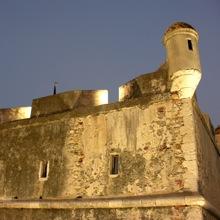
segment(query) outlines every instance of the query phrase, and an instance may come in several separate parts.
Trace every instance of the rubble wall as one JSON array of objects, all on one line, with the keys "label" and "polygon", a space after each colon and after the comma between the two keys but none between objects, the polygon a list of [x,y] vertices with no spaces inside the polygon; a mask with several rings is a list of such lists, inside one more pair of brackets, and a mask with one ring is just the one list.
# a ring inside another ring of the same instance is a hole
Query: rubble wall
[{"label": "rubble wall", "polygon": [[[161,101],[148,101],[142,98],[138,103],[126,105],[116,104],[70,112],[9,123],[0,126],[0,198],[34,199],[43,198],[69,198],[99,196],[122,195],[162,194],[189,191],[197,191],[198,173],[197,174],[196,151],[191,100],[175,100],[165,99]],[[49,172],[47,181],[39,181],[39,169],[41,161],[49,161]],[[119,172],[116,176],[110,174],[112,154],[119,154]]]},{"label": "rubble wall", "polygon": [[[172,220],[176,219],[181,220],[193,220],[191,219],[202,220],[203,218],[202,213],[202,209],[199,207],[165,207],[163,208],[143,208],[121,209],[85,209],[65,210],[61,210],[57,209],[53,210],[41,209],[2,209],[0,213],[0,219],[9,220],[43,220],[41,219],[48,220],[108,220]],[[218,219],[212,218],[207,218],[204,220],[216,220]]]},{"label": "rubble wall", "polygon": [[205,121],[202,117],[202,115],[197,105],[195,105],[194,115],[195,119],[196,139],[197,143],[198,155],[199,180],[199,190],[202,195],[213,205],[217,208],[220,208],[220,189],[219,185],[220,181],[220,155],[217,147],[215,141],[214,135],[210,131],[207,126]]}]

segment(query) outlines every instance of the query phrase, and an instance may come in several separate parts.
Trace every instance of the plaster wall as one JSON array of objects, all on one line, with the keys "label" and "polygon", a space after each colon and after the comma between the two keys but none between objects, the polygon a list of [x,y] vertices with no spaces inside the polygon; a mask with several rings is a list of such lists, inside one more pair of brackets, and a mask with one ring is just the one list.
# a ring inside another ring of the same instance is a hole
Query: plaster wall
[{"label": "plaster wall", "polygon": [[62,112],[67,111],[74,108],[93,106],[101,105],[109,103],[108,102],[108,91],[106,90],[72,90],[74,91],[70,91],[53,95],[45,97],[38,98],[33,100],[32,105],[31,117],[38,117],[43,115],[47,115]]},{"label": "plaster wall", "polygon": [[[168,34],[169,35],[165,37],[165,44],[167,56],[169,67],[169,75],[172,76],[172,74],[180,70],[193,69],[197,70],[201,73],[201,68],[200,61],[198,43],[198,38],[197,34],[194,30],[188,29],[187,31],[183,29],[180,29]],[[187,40],[191,40],[193,49],[189,51],[188,44]]]},{"label": "plaster wall", "polygon": [[198,153],[198,157],[199,179],[199,190],[202,195],[212,204],[217,208],[219,208],[220,206],[220,189],[219,185],[220,181],[220,156],[217,149],[215,146],[214,136],[207,127],[197,106],[196,106],[194,111],[195,125],[196,133],[196,137]]},{"label": "plaster wall", "polygon": [[[0,167],[1,171],[0,182],[0,195],[2,199],[18,197],[20,199],[49,198],[68,198],[98,196],[121,195],[162,194],[186,191],[197,191],[198,176],[196,158],[196,151],[191,100],[171,100],[167,99],[159,102],[155,101],[150,103],[143,100],[137,105],[125,105],[121,107],[113,104],[110,110],[103,111],[101,107],[97,107],[95,111],[77,115],[73,112],[59,114],[10,123],[0,126]],[[49,178],[45,181],[39,181],[39,166],[41,161],[49,161]],[[110,175],[111,153],[119,154],[119,175]]]},{"label": "plaster wall", "polygon": [[4,109],[0,109],[0,124],[3,123],[11,121],[19,120],[23,119],[30,118],[31,112],[31,107],[18,107],[14,108],[10,108]]},{"label": "plaster wall", "polygon": [[165,62],[156,72],[145,74],[144,74],[124,84],[119,87],[119,101],[123,101],[126,100],[140,97],[146,95],[150,95],[154,94],[163,93],[169,90],[168,75],[167,70],[168,72],[168,66]]},{"label": "plaster wall", "polygon": [[[151,105],[147,108],[142,106],[135,106],[131,108],[124,108],[119,111],[112,110],[106,114],[100,114],[97,116],[88,116],[83,118],[71,119],[64,152],[69,159],[67,169],[68,174],[64,184],[65,197],[71,196],[77,194],[77,196],[92,196],[115,195],[165,193],[183,191],[197,191],[197,175],[195,141],[194,141],[191,110],[189,101],[181,102],[168,101],[164,103],[156,103]],[[110,156],[113,152],[119,154],[120,160],[120,166],[119,175],[115,176],[109,175],[110,171]],[[68,187],[74,185],[75,187]]]},{"label": "plaster wall", "polygon": [[[24,126],[21,121],[14,122],[3,126],[5,127],[0,132],[0,177],[0,195],[1,199],[18,197],[19,199],[30,198],[38,198],[41,196],[52,197],[59,194],[59,187],[62,187],[63,176],[64,160],[62,156],[62,150],[65,140],[65,136],[67,128],[65,121],[61,120],[57,121],[58,120],[49,121],[51,120],[42,119],[39,121],[27,121]],[[39,169],[41,161],[50,161],[50,168],[49,172],[50,178],[46,181],[39,181]]]},{"label": "plaster wall", "polygon": [[[85,209],[65,210],[61,210],[57,209],[53,210],[45,209],[41,210],[37,209],[28,209],[24,210],[18,209],[3,209],[0,213],[0,219],[9,220],[43,220],[41,219],[48,220],[175,220],[193,220],[191,219],[202,220],[203,216],[202,209],[199,207],[165,207],[163,208],[143,208],[121,209]],[[207,220],[217,220],[214,218],[204,218]]]},{"label": "plaster wall", "polygon": [[206,220],[218,220],[219,218],[213,215],[208,211],[204,209],[202,210],[203,212],[203,218],[201,219]]}]

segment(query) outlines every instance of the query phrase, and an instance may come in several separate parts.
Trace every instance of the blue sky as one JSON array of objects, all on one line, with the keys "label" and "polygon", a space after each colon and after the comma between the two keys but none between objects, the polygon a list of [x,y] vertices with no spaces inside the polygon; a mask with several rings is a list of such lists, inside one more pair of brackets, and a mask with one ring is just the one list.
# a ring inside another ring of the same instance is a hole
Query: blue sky
[{"label": "blue sky", "polygon": [[220,73],[219,69],[220,59],[219,53],[220,49],[220,0],[188,0],[180,1],[172,0],[166,1],[160,0],[63,0],[0,0],[0,7],[0,95],[0,108],[31,105],[32,99],[52,94],[53,81],[59,81],[58,92],[76,89],[109,89],[111,101],[117,100],[118,86],[141,74],[156,70],[165,60],[165,52],[161,40],[164,32],[169,25],[176,21],[184,21],[194,26],[200,32],[200,49],[203,77],[197,92],[199,102],[202,110],[209,113],[215,126],[220,123],[220,110],[219,93]]}]

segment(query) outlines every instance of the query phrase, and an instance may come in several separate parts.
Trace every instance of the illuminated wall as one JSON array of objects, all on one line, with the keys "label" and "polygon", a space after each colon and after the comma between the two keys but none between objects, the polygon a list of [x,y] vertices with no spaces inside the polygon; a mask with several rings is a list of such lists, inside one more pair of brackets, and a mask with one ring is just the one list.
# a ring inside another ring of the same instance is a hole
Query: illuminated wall
[{"label": "illuminated wall", "polygon": [[31,107],[18,107],[14,108],[10,108],[4,109],[0,109],[0,123],[4,123],[5,122],[19,120],[23,119],[30,118],[31,111]]},{"label": "illuminated wall", "polygon": [[65,111],[70,110],[75,108],[84,107],[98,106],[99,105],[108,104],[108,91],[106,90],[73,90],[75,91],[70,91],[50,96],[34,99],[32,103],[32,108],[31,117],[36,117]]}]

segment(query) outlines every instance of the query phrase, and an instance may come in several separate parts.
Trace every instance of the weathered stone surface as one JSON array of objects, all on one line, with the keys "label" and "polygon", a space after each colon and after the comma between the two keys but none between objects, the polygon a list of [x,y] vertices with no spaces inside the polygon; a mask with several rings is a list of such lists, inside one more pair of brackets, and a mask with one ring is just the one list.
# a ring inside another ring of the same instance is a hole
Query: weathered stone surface
[{"label": "weathered stone surface", "polygon": [[[49,122],[45,121],[40,124],[37,123],[25,126],[19,126],[19,122],[17,122],[17,126],[15,126],[9,130],[5,129],[0,131],[1,146],[0,150],[1,174],[3,173],[1,189],[1,198],[12,198],[16,197],[21,198],[38,198],[41,196],[56,196],[59,191],[58,187],[62,187],[63,175],[63,168],[62,147],[65,141],[65,135],[67,128],[66,123],[62,121]],[[39,181],[39,171],[40,161],[46,161],[50,160],[50,170],[49,175],[54,178],[48,178],[48,181],[43,182]]]},{"label": "weathered stone surface", "polygon": [[51,114],[66,111],[74,108],[83,107],[95,106],[105,104],[109,103],[108,102],[108,91],[106,90],[73,90],[75,91],[70,91],[50,96],[34,99],[32,103],[32,108],[31,117],[39,117],[39,116]]},{"label": "weathered stone surface", "polygon": [[215,220],[219,219],[219,218],[215,216],[208,211],[204,209],[202,211],[203,215],[203,219],[206,220]]},{"label": "weathered stone surface", "polygon": [[6,122],[18,120],[29,118],[30,118],[31,112],[31,107],[15,107],[17,108],[0,109],[0,124]]},{"label": "weathered stone surface", "polygon": [[[16,122],[2,128],[0,134],[0,152],[1,169],[4,174],[1,180],[3,187],[0,193],[2,198],[37,198],[41,197],[46,198],[62,197],[69,198],[95,196],[165,193],[187,191],[193,191],[197,190],[196,151],[195,144],[191,137],[193,132],[192,115],[191,100],[177,100],[165,99],[163,102],[130,106],[108,111],[101,111],[97,114],[90,114],[83,116],[75,116],[65,113],[50,118],[44,117],[37,119],[32,119],[28,122]],[[111,178],[110,171],[111,153],[118,153],[120,161],[119,175]],[[50,161],[48,181],[39,181],[39,167],[40,161]]]},{"label": "weathered stone surface", "polygon": [[168,73],[168,67],[166,62],[165,64],[161,65],[161,66],[157,71],[152,73],[144,74],[124,84],[119,87],[119,101],[123,101],[126,100],[140,97],[146,95],[151,95],[161,93],[163,93],[169,90],[170,84],[169,86]]},{"label": "weathered stone surface", "polygon": [[[0,213],[0,219],[21,220],[55,220],[141,220],[190,220],[194,219],[198,220],[202,219],[202,209],[198,207],[181,207],[177,207],[167,208],[166,207],[162,208],[143,208],[121,209],[86,209],[64,210],[36,210],[32,209],[28,210],[14,209],[11,210],[7,209],[2,209]],[[214,218],[206,218],[206,220],[217,220]]]},{"label": "weathered stone surface", "polygon": [[209,128],[206,124],[198,107],[199,106],[195,106],[194,115],[196,137],[197,147],[197,160],[199,171],[198,178],[199,176],[199,190],[201,194],[205,196],[211,204],[215,205],[215,207],[220,208],[220,186],[219,188],[220,180],[220,155],[214,138],[213,133],[210,132]]}]

